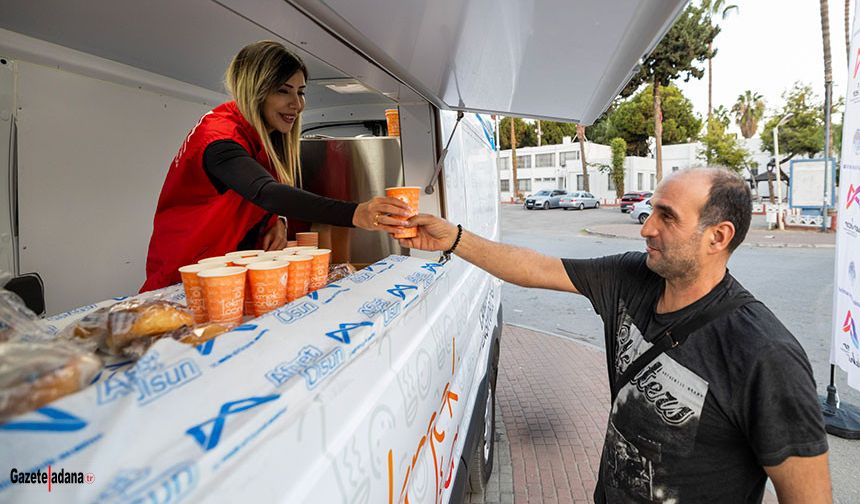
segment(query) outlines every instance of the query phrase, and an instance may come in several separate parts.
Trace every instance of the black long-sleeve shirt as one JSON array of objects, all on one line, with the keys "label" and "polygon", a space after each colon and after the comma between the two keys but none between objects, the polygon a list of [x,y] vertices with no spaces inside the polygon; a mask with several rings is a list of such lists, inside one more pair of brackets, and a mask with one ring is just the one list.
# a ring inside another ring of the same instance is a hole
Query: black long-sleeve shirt
[{"label": "black long-sleeve shirt", "polygon": [[220,140],[207,145],[203,158],[205,171],[216,188],[222,194],[229,189],[233,190],[256,205],[271,213],[301,220],[347,227],[352,227],[352,220],[357,204],[317,195],[279,182],[264,168],[239,144],[230,140]]},{"label": "black long-sleeve shirt", "polygon": [[213,184],[220,194],[233,190],[249,201],[269,212],[265,217],[248,232],[239,245],[238,249],[253,249],[272,213],[288,218],[352,228],[352,219],[358,204],[317,195],[279,182],[238,143],[230,140],[219,140],[208,145],[204,151],[203,159],[204,169]]}]

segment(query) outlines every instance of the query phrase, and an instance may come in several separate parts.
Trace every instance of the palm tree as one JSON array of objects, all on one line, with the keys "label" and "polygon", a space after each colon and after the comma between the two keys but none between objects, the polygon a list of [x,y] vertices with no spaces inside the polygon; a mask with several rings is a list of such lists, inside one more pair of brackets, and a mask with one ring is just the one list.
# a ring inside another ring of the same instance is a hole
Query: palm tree
[{"label": "palm tree", "polygon": [[577,137],[580,147],[580,156],[584,183],[583,186],[583,190],[590,193],[590,187],[587,166],[585,147],[585,143],[586,139],[585,134],[585,126],[578,124],[576,126]]},{"label": "palm tree", "polygon": [[829,16],[828,0],[820,0],[820,10],[823,45],[825,93],[824,116],[825,114],[825,141],[824,146],[825,160],[830,159],[831,149],[831,119],[832,97],[832,69],[830,39]]},{"label": "palm tree", "polygon": [[762,95],[749,90],[746,90],[743,94],[739,95],[731,110],[735,117],[735,122],[740,129],[743,137],[748,139],[754,136],[757,130],[759,121],[762,119],[765,109],[765,104]]},{"label": "palm tree", "polygon": [[[739,10],[738,5],[726,5],[725,0],[703,0],[702,5],[708,18],[709,23],[713,23],[712,18],[719,15],[724,21],[732,10],[736,12]],[[712,58],[714,55],[713,42],[710,42],[708,48],[708,122],[710,122],[712,115]]]}]

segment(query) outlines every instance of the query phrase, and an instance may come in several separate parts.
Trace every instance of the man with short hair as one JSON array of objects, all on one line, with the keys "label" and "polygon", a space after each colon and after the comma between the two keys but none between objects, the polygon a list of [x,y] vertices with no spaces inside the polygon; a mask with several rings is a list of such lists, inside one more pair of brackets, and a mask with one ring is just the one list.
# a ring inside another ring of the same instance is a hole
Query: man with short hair
[{"label": "man with short hair", "polygon": [[722,168],[699,168],[677,171],[662,181],[651,198],[652,214],[641,228],[647,250],[593,259],[557,259],[526,249],[485,240],[432,215],[416,215],[409,223],[418,227],[418,237],[400,241],[403,246],[427,250],[449,250],[493,275],[517,285],[580,293],[588,298],[604,322],[609,383],[615,394],[608,423],[595,496],[596,502],[761,502],[768,475],[774,483],[780,502],[832,502],[826,438],[810,365],[802,347],[771,311],[758,301],[748,302],[692,331],[684,343],[660,353],[631,377],[619,382],[625,370],[663,334],[730,300],[752,297],[727,270],[728,259],[744,238],[750,225],[751,203],[749,188],[739,176]]}]

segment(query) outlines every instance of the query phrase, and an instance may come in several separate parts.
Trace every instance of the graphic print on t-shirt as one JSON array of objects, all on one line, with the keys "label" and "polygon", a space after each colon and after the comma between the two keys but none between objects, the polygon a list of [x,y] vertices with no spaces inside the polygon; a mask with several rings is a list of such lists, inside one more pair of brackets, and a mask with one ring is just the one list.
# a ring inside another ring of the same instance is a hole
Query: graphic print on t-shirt
[{"label": "graphic print on t-shirt", "polygon": [[[666,476],[673,474],[669,465],[682,461],[692,453],[708,386],[706,381],[664,353],[648,364],[621,389],[613,404],[606,436],[604,450],[606,459],[604,478],[608,501],[677,502],[679,496],[677,490],[666,484]],[[618,345],[614,361],[615,372],[617,377],[640,355],[651,347],[626,311],[623,302],[620,308],[617,338]]]}]

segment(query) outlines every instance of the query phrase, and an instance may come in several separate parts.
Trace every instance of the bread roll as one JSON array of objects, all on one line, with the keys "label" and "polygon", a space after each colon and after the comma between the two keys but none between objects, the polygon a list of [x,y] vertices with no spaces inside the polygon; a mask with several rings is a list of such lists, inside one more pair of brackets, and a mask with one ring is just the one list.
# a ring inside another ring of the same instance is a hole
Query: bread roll
[{"label": "bread roll", "polygon": [[27,343],[8,342],[0,344],[0,422],[10,417],[32,411],[66,395],[76,392],[87,386],[102,366],[101,360],[93,354],[86,353],[66,345],[54,343]]},{"label": "bread roll", "polygon": [[111,308],[108,318],[108,333],[103,348],[108,353],[115,355],[122,353],[132,342],[136,342],[134,354],[138,354],[142,342],[137,340],[146,339],[150,342],[163,336],[167,333],[179,330],[186,326],[191,328],[194,324],[193,315],[188,309],[181,305],[167,301],[158,300],[154,301],[132,301],[120,303]]}]

